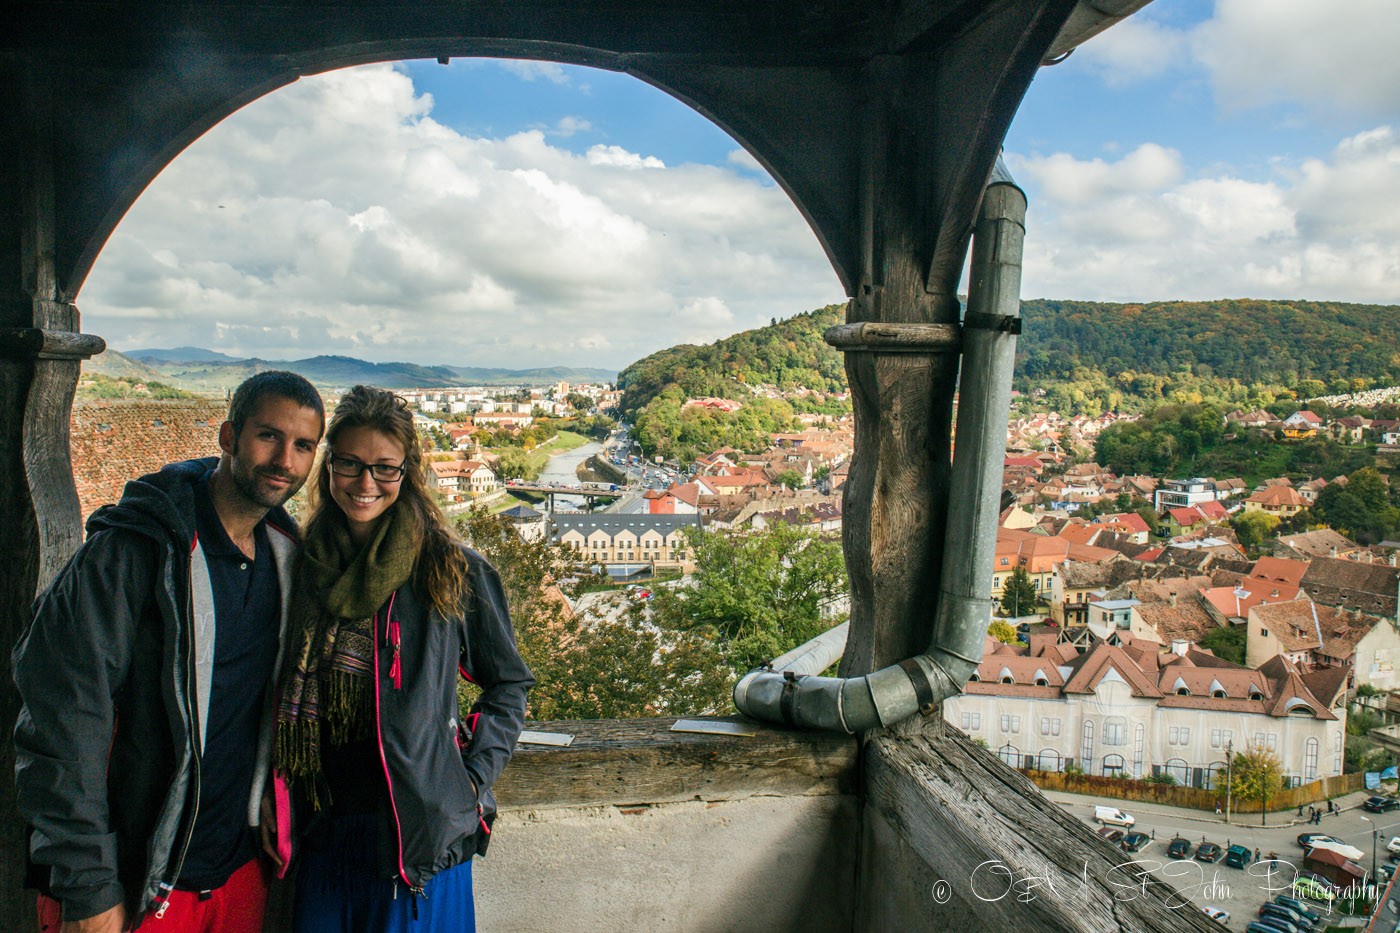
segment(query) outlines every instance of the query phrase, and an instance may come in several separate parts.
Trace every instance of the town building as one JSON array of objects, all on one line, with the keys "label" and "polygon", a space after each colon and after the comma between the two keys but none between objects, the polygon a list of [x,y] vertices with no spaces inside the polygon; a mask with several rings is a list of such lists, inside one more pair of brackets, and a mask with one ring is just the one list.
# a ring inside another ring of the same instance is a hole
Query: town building
[{"label": "town building", "polygon": [[1009,766],[1061,772],[1072,766],[1088,774],[1142,778],[1166,774],[1182,785],[1216,789],[1224,777],[1227,754],[1253,744],[1277,753],[1289,785],[1342,773],[1346,713],[1344,672],[1326,670],[1304,673],[1284,657],[1276,656],[1255,669],[1234,665],[1178,640],[1166,654],[1155,644],[1126,639],[1119,646],[1102,642],[1082,651],[1049,635],[1033,635],[1029,646],[1004,645],[989,639],[983,659],[963,693],[943,703],[944,720],[983,742]]},{"label": "town building", "polygon": [[686,530],[701,528],[701,517],[697,514],[554,513],[551,517],[550,541],[572,550],[577,557],[623,575],[646,568],[666,568],[693,569],[693,554],[687,549]]},{"label": "town building", "polygon": [[500,490],[502,486],[497,474],[485,462],[474,460],[450,460],[429,462],[436,489],[450,504],[475,499],[492,494]]},{"label": "town building", "polygon": [[1266,487],[1255,492],[1245,499],[1244,508],[1246,512],[1262,512],[1282,519],[1294,515],[1308,507],[1308,502],[1299,491],[1291,486],[1279,484]]},{"label": "town building", "polygon": [[1213,480],[1199,477],[1187,479],[1165,479],[1153,494],[1153,505],[1155,510],[1160,513],[1172,508],[1187,508],[1203,502],[1212,502],[1222,498]]}]

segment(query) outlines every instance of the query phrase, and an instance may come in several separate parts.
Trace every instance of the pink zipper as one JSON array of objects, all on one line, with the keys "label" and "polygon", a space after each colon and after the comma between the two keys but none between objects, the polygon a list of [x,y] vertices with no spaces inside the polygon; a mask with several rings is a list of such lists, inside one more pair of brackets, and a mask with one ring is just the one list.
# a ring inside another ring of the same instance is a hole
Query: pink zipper
[{"label": "pink zipper", "polygon": [[391,595],[386,616],[388,623],[387,631],[389,642],[393,649],[393,655],[389,675],[396,690],[400,690],[402,686],[401,645],[400,622],[393,618],[393,609],[396,596],[396,590]]},{"label": "pink zipper", "polygon": [[[392,781],[383,742],[379,668],[379,641],[377,633],[378,615],[373,618],[374,630],[372,639],[373,648],[373,659],[376,732],[377,745],[384,774],[396,833],[397,847],[396,852],[399,876],[411,891],[418,891],[407,876],[403,860],[402,829],[393,794]],[[387,615],[392,613],[394,596],[391,596],[389,608]]]}]

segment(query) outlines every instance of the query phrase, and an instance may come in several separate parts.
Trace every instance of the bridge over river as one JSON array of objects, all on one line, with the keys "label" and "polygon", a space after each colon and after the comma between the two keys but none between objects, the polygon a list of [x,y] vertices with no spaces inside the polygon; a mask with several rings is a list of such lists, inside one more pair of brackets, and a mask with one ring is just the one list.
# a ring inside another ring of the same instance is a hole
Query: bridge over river
[{"label": "bridge over river", "polygon": [[582,483],[572,484],[545,482],[527,482],[516,481],[507,483],[506,488],[507,493],[523,493],[545,497],[547,503],[547,511],[556,511],[556,497],[566,497],[584,500],[586,511],[592,511],[597,500],[616,500],[643,490],[643,486],[593,483]]}]

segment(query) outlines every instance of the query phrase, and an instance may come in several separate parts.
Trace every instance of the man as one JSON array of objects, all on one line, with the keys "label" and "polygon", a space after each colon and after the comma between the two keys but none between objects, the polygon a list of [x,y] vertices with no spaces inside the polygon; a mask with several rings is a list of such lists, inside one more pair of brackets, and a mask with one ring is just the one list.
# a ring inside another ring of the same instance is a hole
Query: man
[{"label": "man", "polygon": [[269,882],[255,834],[271,741],[271,696],[286,619],[296,530],[282,505],[301,488],[311,469],[324,425],[323,401],[307,381],[291,372],[263,372],[238,387],[219,433],[220,457],[173,464],[128,484],[118,505],[100,508],[88,522],[86,542],[36,603],[34,617],[14,651],[13,669],[23,704],[15,730],[18,806],[30,827],[30,882],[39,889],[40,926],[68,931],[119,931],[153,913],[163,933],[259,931]]}]

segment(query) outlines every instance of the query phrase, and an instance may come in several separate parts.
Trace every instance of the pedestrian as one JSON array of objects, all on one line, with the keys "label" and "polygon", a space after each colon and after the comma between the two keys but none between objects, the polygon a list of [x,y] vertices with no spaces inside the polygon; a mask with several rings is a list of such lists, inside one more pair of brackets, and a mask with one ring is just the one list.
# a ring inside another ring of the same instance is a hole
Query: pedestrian
[{"label": "pedestrian", "polygon": [[1331,799],[1327,799],[1327,813],[1330,814],[1333,812],[1333,803]]},{"label": "pedestrian", "polygon": [[1215,807],[1215,811],[1216,815],[1222,815],[1223,809],[1221,803],[1217,800]]},{"label": "pedestrian", "polygon": [[297,374],[266,370],[238,386],[217,436],[221,456],[175,463],[128,483],[119,504],[98,509],[88,521],[86,541],[38,600],[13,656],[13,673],[22,704],[15,733],[17,804],[30,830],[29,876],[39,888],[38,915],[42,929],[123,930],[139,925],[151,913],[181,933],[257,933],[262,925],[270,872],[259,859],[259,827],[249,822],[263,796],[272,744],[272,692],[297,548],[296,525],[281,506],[301,488],[312,468],[324,424],[324,406],[314,387]]},{"label": "pedestrian", "polygon": [[[403,398],[381,389],[357,385],[342,398],[327,426],[324,461],[311,486],[304,546],[289,624],[290,658],[281,683],[274,763],[308,813],[318,810],[321,824],[301,841],[293,927],[302,933],[464,933],[475,929],[472,884],[472,858],[485,852],[496,807],[492,790],[521,733],[532,675],[518,654],[500,576],[483,556],[461,543],[428,486],[413,415]],[[459,728],[458,667],[482,692]]]},{"label": "pedestrian", "polygon": [[1254,861],[1257,862],[1260,860],[1260,849],[1256,847],[1254,851]]},{"label": "pedestrian", "polygon": [[1298,811],[1297,815],[1300,819],[1303,815],[1303,805],[1300,803],[1298,806]]}]

